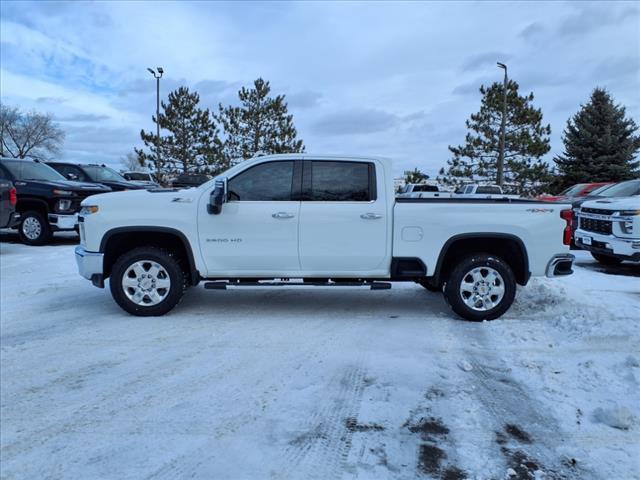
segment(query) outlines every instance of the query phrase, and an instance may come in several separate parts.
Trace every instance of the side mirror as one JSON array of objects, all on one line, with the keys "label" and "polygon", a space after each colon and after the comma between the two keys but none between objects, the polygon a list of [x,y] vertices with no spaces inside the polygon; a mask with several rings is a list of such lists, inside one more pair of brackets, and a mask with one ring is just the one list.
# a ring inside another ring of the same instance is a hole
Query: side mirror
[{"label": "side mirror", "polygon": [[209,204],[207,205],[207,209],[208,213],[216,215],[221,213],[222,209],[222,205],[226,202],[227,198],[227,178],[223,178],[215,181],[215,185],[214,189],[211,194]]}]

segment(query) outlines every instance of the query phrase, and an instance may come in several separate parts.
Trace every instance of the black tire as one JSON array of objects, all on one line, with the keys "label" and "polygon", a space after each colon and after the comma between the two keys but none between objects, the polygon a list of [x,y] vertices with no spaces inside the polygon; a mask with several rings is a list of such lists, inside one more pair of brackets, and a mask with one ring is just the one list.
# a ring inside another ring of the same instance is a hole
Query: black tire
[{"label": "black tire", "polygon": [[427,290],[431,292],[440,292],[441,290],[440,286],[436,285],[435,285],[428,280],[424,278],[420,279],[416,282]]},{"label": "black tire", "polygon": [[[52,232],[46,215],[37,211],[28,211],[21,214],[21,220],[18,229],[19,237],[23,244],[34,246],[46,245],[52,239]],[[37,234],[33,230],[34,225],[35,226]]]},{"label": "black tire", "polygon": [[[493,320],[504,314],[510,307],[515,297],[516,289],[515,275],[509,265],[503,260],[495,255],[479,253],[466,256],[457,261],[450,273],[444,286],[443,291],[446,300],[454,312],[466,320],[474,321]],[[460,289],[463,281],[473,269],[487,267],[499,272],[504,284],[504,293],[502,298],[496,306],[487,310],[476,310],[467,305],[463,299]]]},{"label": "black tire", "polygon": [[618,265],[624,261],[619,258],[603,254],[591,252],[592,257],[601,264],[611,266]]},{"label": "black tire", "polygon": [[[180,302],[187,287],[187,276],[179,260],[170,252],[162,248],[151,246],[147,246],[134,249],[121,255],[113,265],[109,283],[112,296],[118,305],[130,314],[137,316],[162,316],[171,310]],[[141,305],[131,300],[125,292],[125,288],[122,283],[123,277],[130,267],[137,262],[147,260],[159,264],[166,272],[170,281],[170,286],[161,301],[154,305]]]}]

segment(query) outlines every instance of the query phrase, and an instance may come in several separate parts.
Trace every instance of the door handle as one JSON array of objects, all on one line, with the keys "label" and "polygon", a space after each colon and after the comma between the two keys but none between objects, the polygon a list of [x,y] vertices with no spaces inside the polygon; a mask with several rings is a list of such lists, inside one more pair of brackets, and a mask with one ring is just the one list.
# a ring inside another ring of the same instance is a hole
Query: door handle
[{"label": "door handle", "polygon": [[276,219],[286,219],[293,218],[294,216],[294,214],[286,212],[279,212],[271,214],[273,215],[271,216]]},{"label": "door handle", "polygon": [[365,213],[360,215],[361,218],[367,220],[373,220],[382,218],[382,216],[383,215],[374,213],[368,212],[370,213]]}]

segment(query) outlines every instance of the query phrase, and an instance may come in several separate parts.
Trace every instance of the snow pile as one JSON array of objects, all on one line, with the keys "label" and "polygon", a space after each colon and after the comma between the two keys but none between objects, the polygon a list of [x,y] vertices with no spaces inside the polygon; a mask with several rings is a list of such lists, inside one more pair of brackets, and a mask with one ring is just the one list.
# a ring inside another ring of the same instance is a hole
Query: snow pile
[{"label": "snow pile", "polygon": [[638,420],[627,407],[618,405],[608,408],[598,407],[593,413],[593,420],[598,423],[602,423],[611,427],[623,430],[629,430]]}]

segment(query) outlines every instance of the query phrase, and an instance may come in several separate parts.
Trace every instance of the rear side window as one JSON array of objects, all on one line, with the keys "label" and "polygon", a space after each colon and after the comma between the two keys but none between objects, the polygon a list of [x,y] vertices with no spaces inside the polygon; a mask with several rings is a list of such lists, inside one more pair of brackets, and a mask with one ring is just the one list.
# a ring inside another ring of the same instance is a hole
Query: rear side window
[{"label": "rear side window", "polygon": [[489,186],[479,186],[477,189],[476,193],[481,194],[500,194],[502,193],[499,187]]},{"label": "rear side window", "polygon": [[293,161],[281,161],[279,162],[270,162],[257,165],[242,172],[228,181],[228,190],[229,200],[234,201],[291,201],[294,163]]},{"label": "rear side window", "polygon": [[437,186],[433,185],[416,185],[413,191],[416,192],[437,192],[439,191]]},{"label": "rear side window", "polygon": [[375,173],[374,165],[370,163],[359,162],[311,161],[311,190],[309,200],[316,201],[368,201],[375,200]]}]

